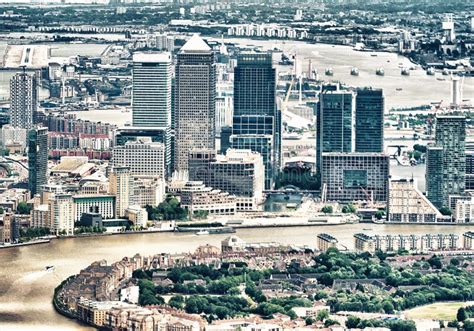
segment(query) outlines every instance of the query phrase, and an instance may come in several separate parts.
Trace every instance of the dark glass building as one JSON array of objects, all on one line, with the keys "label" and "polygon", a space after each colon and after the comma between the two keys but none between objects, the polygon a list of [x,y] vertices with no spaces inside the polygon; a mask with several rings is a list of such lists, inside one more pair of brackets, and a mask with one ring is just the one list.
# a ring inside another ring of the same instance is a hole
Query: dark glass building
[{"label": "dark glass building", "polygon": [[47,166],[48,162],[48,130],[45,126],[33,129],[28,132],[28,159],[29,175],[28,188],[30,191],[31,196],[40,193],[40,186],[48,184],[48,170]]},{"label": "dark glass building", "polygon": [[246,53],[238,55],[234,76],[234,108],[232,134],[230,138],[230,144],[232,148],[240,149],[245,148],[262,154],[265,170],[265,189],[271,189],[280,168],[281,160],[281,114],[277,108],[275,99],[276,81],[276,72],[272,65],[272,53]]},{"label": "dark glass building", "polygon": [[356,121],[355,123],[356,129],[355,152],[383,152],[383,140],[384,136],[383,132],[384,114],[384,97],[382,89],[362,88],[364,89],[357,89],[356,102]]}]

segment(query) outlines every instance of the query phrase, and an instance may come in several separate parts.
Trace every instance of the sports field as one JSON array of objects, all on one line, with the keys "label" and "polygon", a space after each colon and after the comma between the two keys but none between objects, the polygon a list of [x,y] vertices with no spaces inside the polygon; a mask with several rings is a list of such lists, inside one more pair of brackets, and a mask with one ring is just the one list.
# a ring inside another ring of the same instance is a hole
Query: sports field
[{"label": "sports field", "polygon": [[474,302],[470,302],[441,302],[423,306],[411,309],[404,312],[407,319],[423,319],[446,320],[452,320],[456,319],[456,315],[458,308],[474,304]]}]

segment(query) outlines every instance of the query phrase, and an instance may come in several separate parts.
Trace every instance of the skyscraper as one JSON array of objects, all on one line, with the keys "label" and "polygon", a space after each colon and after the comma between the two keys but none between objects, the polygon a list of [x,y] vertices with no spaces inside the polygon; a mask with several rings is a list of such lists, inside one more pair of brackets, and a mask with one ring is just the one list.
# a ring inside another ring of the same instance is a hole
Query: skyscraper
[{"label": "skyscraper", "polygon": [[234,79],[234,108],[232,134],[230,138],[232,148],[241,149],[249,149],[262,155],[265,168],[265,189],[272,188],[280,167],[281,151],[281,114],[277,108],[275,99],[276,73],[272,65],[272,57],[270,53],[247,53],[238,55]]},{"label": "skyscraper", "polygon": [[132,128],[128,128],[128,131],[136,140],[141,136],[149,134],[153,141],[163,143],[165,150],[165,165],[166,175],[170,175],[171,169],[171,130],[172,84],[172,58],[170,53],[165,52],[161,53],[135,53],[133,57],[133,68],[132,105]]},{"label": "skyscraper", "polygon": [[132,89],[132,122],[133,126],[142,127],[157,127],[166,130],[170,128],[171,124],[171,97],[172,61],[170,53],[135,53],[133,56],[133,65],[132,78],[133,82]]},{"label": "skyscraper", "polygon": [[37,110],[37,102],[38,88],[35,74],[31,75],[25,72],[18,73],[13,76],[10,81],[10,97],[11,101],[10,110],[10,123],[13,127],[26,129],[28,130],[33,128],[35,115]]},{"label": "skyscraper", "polygon": [[326,90],[321,93],[318,107],[317,150],[317,165],[321,171],[321,154],[331,152],[351,152],[355,151],[355,95],[352,91],[335,90]]},{"label": "skyscraper", "polygon": [[461,195],[465,194],[466,164],[465,141],[466,137],[465,116],[444,115],[436,116],[435,146],[428,148],[428,155],[426,176],[427,182],[427,196],[433,204],[439,208],[444,207],[449,207],[450,203],[449,199],[450,195]]},{"label": "skyscraper", "polygon": [[355,152],[383,152],[383,145],[384,103],[383,89],[362,88],[364,89],[357,89],[356,102],[355,129]]},{"label": "skyscraper", "polygon": [[197,148],[215,148],[215,95],[216,91],[215,64],[214,54],[211,49],[198,35],[194,35],[181,49],[177,56],[175,90],[175,102],[174,106],[175,112],[175,151],[174,155],[175,161],[174,167],[175,171],[188,171],[188,157],[190,150]]},{"label": "skyscraper", "polygon": [[29,174],[28,187],[32,197],[36,194],[40,193],[40,187],[48,183],[48,170],[47,166],[48,162],[48,129],[45,127],[31,129],[28,133],[28,160]]},{"label": "skyscraper", "polygon": [[116,203],[115,205],[116,209],[115,213],[116,217],[125,217],[125,211],[130,205],[130,168],[122,166],[116,166],[110,168],[109,177],[109,193],[116,196]]}]

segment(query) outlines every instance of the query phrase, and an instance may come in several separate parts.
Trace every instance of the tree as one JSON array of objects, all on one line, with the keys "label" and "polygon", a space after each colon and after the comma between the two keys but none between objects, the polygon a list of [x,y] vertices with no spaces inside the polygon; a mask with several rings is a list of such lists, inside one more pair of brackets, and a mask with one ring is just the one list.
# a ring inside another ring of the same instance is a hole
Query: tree
[{"label": "tree", "polygon": [[321,209],[321,213],[322,212],[325,214],[332,214],[333,212],[333,207],[329,205],[325,206]]},{"label": "tree", "polygon": [[178,295],[171,297],[168,303],[169,306],[179,309],[183,309],[185,304],[185,301],[183,296],[181,295]]},{"label": "tree", "polygon": [[329,317],[329,313],[328,310],[324,309],[325,310],[320,310],[317,315],[316,318],[319,321],[323,321]]},{"label": "tree", "polygon": [[378,220],[381,220],[385,214],[386,213],[382,210],[378,210],[375,214],[375,218]]},{"label": "tree", "polygon": [[354,205],[351,204],[343,206],[342,211],[342,213],[355,213],[356,211],[356,209]]},{"label": "tree", "polygon": [[346,324],[346,328],[351,329],[359,328],[359,325],[361,321],[361,319],[355,316],[348,316],[348,317],[345,324]]},{"label": "tree", "polygon": [[308,327],[308,325],[312,325],[314,323],[314,319],[310,317],[308,317],[305,319],[305,323]]},{"label": "tree", "polygon": [[456,317],[457,319],[457,321],[462,322],[469,318],[469,316],[464,307],[462,307],[458,309]]},{"label": "tree", "polygon": [[17,212],[20,214],[25,215],[30,213],[31,209],[31,207],[25,202],[23,201],[19,203],[17,207]]}]

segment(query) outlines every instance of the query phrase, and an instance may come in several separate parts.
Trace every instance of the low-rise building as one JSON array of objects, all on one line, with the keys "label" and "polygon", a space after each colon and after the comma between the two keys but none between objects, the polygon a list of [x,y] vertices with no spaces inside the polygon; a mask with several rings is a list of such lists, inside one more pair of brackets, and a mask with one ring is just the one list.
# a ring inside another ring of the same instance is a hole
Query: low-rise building
[{"label": "low-rise building", "polygon": [[370,236],[366,234],[362,233],[356,233],[355,235],[354,233],[355,245],[355,250],[358,252],[374,252],[375,250],[375,244],[374,239]]},{"label": "low-rise building", "polygon": [[138,227],[145,228],[147,227],[148,218],[148,214],[145,208],[143,208],[137,205],[133,205],[126,209],[126,215],[129,221],[131,221],[134,225]]},{"label": "low-rise building", "polygon": [[455,210],[454,217],[456,222],[459,223],[474,223],[474,197],[473,197],[469,200],[463,200],[461,199],[457,200]]},{"label": "low-rise building", "polygon": [[463,248],[467,250],[474,250],[474,233],[473,231],[469,231],[463,234]]},{"label": "low-rise building", "polygon": [[210,215],[233,215],[236,211],[236,201],[235,197],[226,192],[220,190],[216,190],[210,187],[205,186],[202,182],[196,181],[188,181],[180,191],[181,202],[181,206],[187,209],[192,216],[201,211],[206,212]]},{"label": "low-rise building", "polygon": [[157,206],[164,201],[166,194],[166,185],[164,179],[160,177],[155,177],[135,176],[130,180],[132,180],[131,187],[130,204],[139,206],[144,207],[148,205],[153,207]]},{"label": "low-rise building", "polygon": [[116,209],[115,204],[116,198],[112,195],[101,194],[97,195],[76,195],[73,197],[74,207],[74,221],[78,222],[81,218],[82,214],[92,212],[101,214],[103,219],[111,219],[115,218],[115,211]]},{"label": "low-rise building", "polygon": [[330,248],[337,248],[337,246],[338,240],[334,237],[326,233],[321,233],[317,235],[317,247],[319,251],[325,252]]}]

